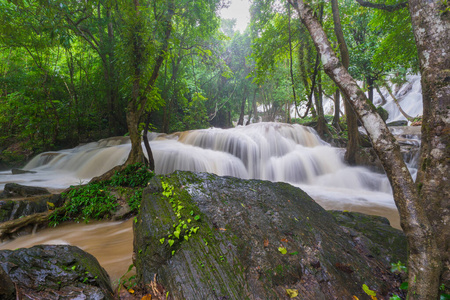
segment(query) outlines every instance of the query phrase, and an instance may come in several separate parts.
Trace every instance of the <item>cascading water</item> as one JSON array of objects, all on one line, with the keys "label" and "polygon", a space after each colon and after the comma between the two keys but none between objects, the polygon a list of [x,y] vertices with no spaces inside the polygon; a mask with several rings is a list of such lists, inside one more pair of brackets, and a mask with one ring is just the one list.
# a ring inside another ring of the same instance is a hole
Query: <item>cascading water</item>
[{"label": "cascading water", "polygon": [[[390,193],[390,186],[383,176],[372,173],[363,168],[349,167],[344,164],[339,150],[328,145],[317,136],[314,130],[308,127],[278,123],[258,123],[252,125],[223,130],[214,128],[177,133],[169,135],[153,135],[150,144],[154,155],[156,174],[167,174],[177,170],[187,170],[199,172],[209,172],[224,176],[227,175],[236,177],[288,182],[293,184],[314,185]],[[38,173],[26,175],[32,180],[38,178],[40,184],[54,188],[63,188],[69,185],[84,182],[124,162],[131,147],[127,139],[113,138],[63,151],[42,153],[27,164],[24,169],[36,171]],[[58,180],[51,176],[47,180],[44,176],[57,174]]]},{"label": "cascading water", "polygon": [[[152,134],[149,138],[155,160],[156,173],[165,174],[178,170],[189,170],[199,172],[208,172],[248,179],[252,178],[275,181],[285,181],[301,188],[326,209],[357,211],[388,217],[394,227],[399,227],[398,217],[387,178],[381,174],[374,173],[362,167],[349,167],[343,163],[342,150],[330,146],[319,138],[313,129],[301,126],[278,123],[258,123],[247,126],[228,129],[203,129],[171,134]],[[0,190],[8,181],[27,185],[42,186],[57,190],[81,183],[85,183],[91,178],[100,174],[125,161],[131,148],[128,138],[109,138],[95,143],[91,143],[67,150],[39,154],[23,168],[37,173],[13,175],[9,172],[0,172]],[[72,226],[71,241],[68,233],[62,236],[56,228],[46,230],[43,237],[38,233],[32,237],[22,237],[8,244],[0,245],[0,249],[8,249],[44,243],[71,243],[89,251],[98,248],[98,241],[94,234],[92,239],[85,239],[84,230],[102,230],[103,226],[83,227]],[[117,257],[107,260],[121,263],[106,265],[107,271],[111,274],[124,274],[131,260],[131,251],[127,248],[118,251]],[[112,240],[121,235],[121,243],[132,243],[131,229],[116,229],[106,224]],[[113,275],[112,280],[119,279]]]}]

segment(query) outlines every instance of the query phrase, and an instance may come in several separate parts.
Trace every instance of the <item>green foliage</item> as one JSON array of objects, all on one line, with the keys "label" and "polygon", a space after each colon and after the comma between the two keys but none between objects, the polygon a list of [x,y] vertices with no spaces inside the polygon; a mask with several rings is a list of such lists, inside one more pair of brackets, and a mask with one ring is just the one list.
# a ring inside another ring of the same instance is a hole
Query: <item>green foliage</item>
[{"label": "green foliage", "polygon": [[78,187],[71,187],[71,190],[61,195],[69,200],[61,207],[53,211],[49,217],[50,222],[50,226],[55,226],[64,221],[70,220],[79,221],[83,220],[87,222],[91,219],[99,220],[103,218],[109,217],[111,212],[115,210],[118,205],[114,196],[113,197],[103,184],[91,183],[87,185]]},{"label": "green foliage", "polygon": [[[159,239],[160,243],[163,244],[167,241],[167,245],[171,248],[176,246],[183,241],[188,242],[190,237],[197,233],[200,227],[193,224],[192,219],[188,218],[196,213],[192,210],[187,215],[185,206],[180,199],[180,198],[174,191],[174,187],[168,183],[162,182],[163,191],[162,194],[168,201],[171,204],[173,211],[177,218],[177,221],[172,225],[173,231],[168,233],[166,236]],[[195,221],[200,222],[200,215],[196,215],[194,218]],[[175,254],[176,250],[172,250],[172,256]]]},{"label": "green foliage", "polygon": [[121,276],[118,280],[117,284],[118,288],[118,291],[119,293],[122,287],[126,289],[127,290],[134,288],[137,284],[136,277],[136,275],[129,276],[128,274],[131,272],[133,268],[135,268],[134,264],[131,264],[128,269],[126,273]]},{"label": "green foliage", "polygon": [[50,226],[55,226],[62,222],[70,220],[78,221],[83,220],[87,222],[92,219],[98,220],[109,217],[111,213],[118,207],[117,199],[109,192],[109,186],[119,187],[135,187],[134,193],[128,199],[128,204],[132,212],[138,212],[142,196],[143,188],[153,176],[153,172],[149,171],[145,164],[137,163],[126,167],[122,172],[117,172],[112,176],[111,180],[100,183],[90,183],[86,185],[77,187],[73,187],[67,192],[61,195],[67,200],[63,207],[55,209],[49,217],[50,221]]},{"label": "green foliage", "polygon": [[134,194],[129,198],[128,202],[127,202],[132,212],[137,213],[139,210],[142,197],[143,188],[137,188],[139,189],[135,189]]},{"label": "green foliage", "polygon": [[398,261],[397,263],[391,263],[391,272],[399,272],[397,273],[407,272],[407,268],[402,262]]},{"label": "green foliage", "polygon": [[154,176],[154,173],[149,170],[144,164],[140,163],[135,163],[137,164],[128,165],[123,171],[117,172],[111,177],[110,184],[112,186],[137,187],[139,186],[142,187],[146,186],[151,178]]}]

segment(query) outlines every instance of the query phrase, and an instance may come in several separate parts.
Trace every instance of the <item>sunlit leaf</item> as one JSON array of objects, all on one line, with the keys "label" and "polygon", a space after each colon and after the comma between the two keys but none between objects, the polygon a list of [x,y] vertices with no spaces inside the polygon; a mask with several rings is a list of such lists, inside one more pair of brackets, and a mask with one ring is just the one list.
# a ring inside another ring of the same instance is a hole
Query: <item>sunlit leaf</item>
[{"label": "sunlit leaf", "polygon": [[287,253],[287,249],[284,247],[279,247],[278,250],[280,253],[285,254]]},{"label": "sunlit leaf", "polygon": [[370,290],[368,286],[365,284],[363,284],[362,288],[367,295],[372,296],[376,296],[376,292],[372,290]]},{"label": "sunlit leaf", "polygon": [[286,289],[286,293],[290,298],[294,298],[298,296],[298,290],[294,289]]}]

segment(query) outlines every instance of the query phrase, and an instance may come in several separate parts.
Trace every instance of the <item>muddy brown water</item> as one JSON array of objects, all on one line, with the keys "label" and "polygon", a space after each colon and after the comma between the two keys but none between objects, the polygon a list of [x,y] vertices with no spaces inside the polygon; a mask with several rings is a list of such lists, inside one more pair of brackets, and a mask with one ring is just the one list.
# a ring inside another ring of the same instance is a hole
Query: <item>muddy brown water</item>
[{"label": "muddy brown water", "polygon": [[119,279],[123,274],[127,272],[128,268],[132,262],[133,238],[132,224],[133,218],[126,221],[120,222],[92,222],[87,224],[83,223],[71,223],[63,224],[55,228],[48,228],[31,235],[25,235],[17,238],[11,241],[0,244],[0,250],[12,250],[20,248],[27,248],[41,244],[68,244],[77,246],[83,250],[95,256],[108,273],[112,283],[115,287]]}]

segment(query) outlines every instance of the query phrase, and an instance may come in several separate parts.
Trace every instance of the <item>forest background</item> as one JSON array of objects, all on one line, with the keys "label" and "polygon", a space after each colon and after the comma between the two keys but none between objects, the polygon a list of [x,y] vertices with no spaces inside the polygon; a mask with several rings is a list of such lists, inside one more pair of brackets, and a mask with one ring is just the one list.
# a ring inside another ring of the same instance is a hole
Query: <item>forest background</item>
[{"label": "forest background", "polygon": [[[141,131],[153,130],[166,133],[210,126],[231,127],[233,118],[242,126],[245,114],[256,118],[258,105],[269,107],[268,119],[297,122],[291,118],[290,107],[304,104],[315,120],[315,127],[320,136],[326,138],[334,135],[348,139],[346,157],[347,163],[354,164],[354,154],[360,145],[357,118],[363,124],[391,183],[403,230],[408,238],[409,299],[436,299],[441,282],[446,293],[450,285],[448,223],[449,208],[448,167],[448,97],[450,93],[449,58],[450,5],[447,0],[398,2],[336,1],[253,1],[251,9],[251,25],[242,33],[233,31],[233,21],[220,19],[216,12],[227,3],[211,0],[100,1],[96,2],[48,1],[2,1],[0,5],[0,75],[0,140],[3,159],[9,163],[19,161],[41,151],[62,148],[108,136],[129,134],[132,147],[126,164],[142,161]],[[421,155],[417,182],[413,181],[402,158],[398,145],[372,104],[374,91],[383,86],[389,90],[390,84],[404,81],[406,73],[416,73],[421,68],[424,108]],[[340,92],[344,94],[345,120],[340,119],[340,105],[336,105],[332,125],[328,124],[323,109],[324,95],[338,103]],[[363,83],[360,88],[355,79]]]},{"label": "forest background", "polygon": [[[145,123],[149,114],[150,130],[167,133],[214,126],[224,128],[233,126],[233,121],[243,125],[245,115],[256,120],[258,116],[257,107],[266,106],[265,121],[303,122],[299,119],[291,119],[290,106],[303,107],[302,116],[307,105],[311,107],[309,116],[323,122],[324,117],[322,101],[324,97],[339,99],[336,86],[324,73],[311,38],[297,16],[286,2],[270,1],[254,1],[251,7],[251,23],[243,33],[234,30],[235,20],[221,20],[217,13],[228,3],[221,1],[174,1],[100,1],[86,4],[69,1],[0,1],[0,118],[0,161],[4,167],[16,166],[39,152],[65,148],[111,136],[128,134],[126,111],[137,89],[146,100],[144,104],[137,104],[143,110],[138,122]],[[350,73],[363,83],[371,99],[376,89],[405,81],[405,74],[418,72],[418,62],[408,9],[401,9],[391,12],[363,7],[354,1],[340,1],[342,27],[350,54]],[[334,45],[339,47],[333,29],[332,9],[330,3],[318,2],[316,6],[324,27]],[[337,111],[332,125],[318,127],[321,137],[328,135],[347,139],[345,118]]]}]

